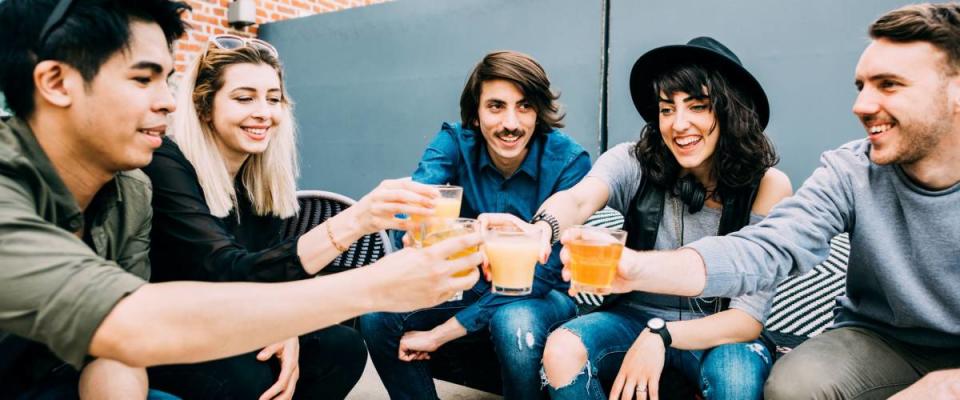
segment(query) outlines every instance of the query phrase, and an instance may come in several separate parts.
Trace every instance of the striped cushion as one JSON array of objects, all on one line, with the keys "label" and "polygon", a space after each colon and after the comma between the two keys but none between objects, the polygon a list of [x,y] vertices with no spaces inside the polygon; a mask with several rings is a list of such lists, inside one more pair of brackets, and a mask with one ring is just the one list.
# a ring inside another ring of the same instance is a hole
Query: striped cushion
[{"label": "striped cushion", "polygon": [[788,278],[779,285],[772,309],[766,325],[769,331],[799,336],[813,336],[822,332],[833,323],[835,299],[845,293],[845,283],[850,247],[848,234],[844,233],[831,239],[831,250],[826,260],[804,275]]}]

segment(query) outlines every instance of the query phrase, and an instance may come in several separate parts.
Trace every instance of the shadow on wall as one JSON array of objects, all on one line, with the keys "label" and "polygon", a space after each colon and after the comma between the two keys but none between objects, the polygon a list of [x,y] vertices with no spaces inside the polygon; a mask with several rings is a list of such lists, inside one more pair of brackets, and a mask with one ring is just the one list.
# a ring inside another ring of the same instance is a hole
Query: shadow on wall
[{"label": "shadow on wall", "polygon": [[493,50],[510,49],[528,53],[543,65],[566,111],[564,132],[579,141],[596,160],[605,136],[608,147],[637,139],[643,123],[632,104],[627,84],[630,70],[637,57],[656,46],[684,43],[695,36],[712,36],[731,48],[763,85],[771,101],[771,120],[767,130],[782,157],[779,167],[799,186],[818,164],[819,153],[865,135],[850,111],[856,93],[851,82],[855,65],[868,40],[867,27],[878,15],[903,5],[902,0],[810,0],[802,2],[755,0],[649,2],[630,0],[462,0],[448,3],[431,0],[401,0],[261,25],[260,36],[278,47],[285,64],[290,92],[297,105],[296,114],[301,128],[302,188],[330,190],[356,198],[362,196],[383,179],[411,175],[425,147],[444,121],[459,121],[459,95],[468,72],[483,55]]}]

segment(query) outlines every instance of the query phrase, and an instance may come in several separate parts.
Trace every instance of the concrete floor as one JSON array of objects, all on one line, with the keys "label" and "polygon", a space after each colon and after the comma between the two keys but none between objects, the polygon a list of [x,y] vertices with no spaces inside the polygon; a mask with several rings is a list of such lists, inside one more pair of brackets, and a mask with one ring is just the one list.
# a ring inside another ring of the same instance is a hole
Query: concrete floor
[{"label": "concrete floor", "polygon": [[[363,375],[360,380],[346,398],[348,400],[383,400],[390,399],[369,357]],[[438,394],[441,400],[492,400],[503,399],[500,396],[439,380],[435,380]]]}]

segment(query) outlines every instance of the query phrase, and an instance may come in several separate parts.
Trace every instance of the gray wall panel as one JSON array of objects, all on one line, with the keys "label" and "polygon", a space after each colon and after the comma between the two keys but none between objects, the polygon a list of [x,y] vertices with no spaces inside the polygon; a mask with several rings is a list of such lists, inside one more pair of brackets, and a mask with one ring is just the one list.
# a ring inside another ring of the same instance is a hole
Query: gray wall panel
[{"label": "gray wall panel", "polygon": [[459,121],[459,95],[469,71],[484,54],[493,50],[510,49],[529,53],[544,66],[568,111],[566,130],[596,156],[599,126],[602,1],[573,0],[459,0],[455,1],[405,0],[263,25],[260,36],[276,45],[284,60],[291,97],[297,102],[296,114],[301,129],[302,188],[317,188],[339,192],[359,198],[383,179],[412,174],[420,155],[443,121]]},{"label": "gray wall panel", "polygon": [[683,43],[696,36],[713,36],[731,48],[764,86],[771,103],[771,121],[767,129],[783,159],[778,167],[788,173],[796,187],[818,166],[819,153],[865,135],[864,130],[850,111],[856,95],[853,83],[854,68],[861,52],[868,42],[867,27],[877,16],[906,3],[892,0],[809,0],[803,1],[727,0],[723,1],[685,0],[662,2],[627,0],[611,0],[609,90],[608,117],[610,146],[625,141],[635,141],[643,124],[630,99],[628,83],[630,68],[641,54],[660,45]]}]

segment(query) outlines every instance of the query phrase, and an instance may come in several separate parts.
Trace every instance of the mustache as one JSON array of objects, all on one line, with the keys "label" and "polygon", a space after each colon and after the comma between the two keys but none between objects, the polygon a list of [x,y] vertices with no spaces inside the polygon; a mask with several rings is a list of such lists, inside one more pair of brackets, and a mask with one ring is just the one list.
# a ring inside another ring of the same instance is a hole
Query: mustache
[{"label": "mustache", "polygon": [[510,129],[503,129],[494,133],[497,136],[503,136],[508,135],[517,136],[521,136],[525,133],[523,129],[517,128],[519,129],[508,130]]}]

